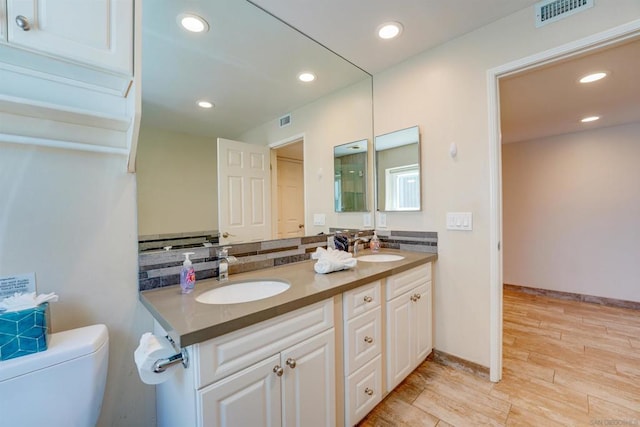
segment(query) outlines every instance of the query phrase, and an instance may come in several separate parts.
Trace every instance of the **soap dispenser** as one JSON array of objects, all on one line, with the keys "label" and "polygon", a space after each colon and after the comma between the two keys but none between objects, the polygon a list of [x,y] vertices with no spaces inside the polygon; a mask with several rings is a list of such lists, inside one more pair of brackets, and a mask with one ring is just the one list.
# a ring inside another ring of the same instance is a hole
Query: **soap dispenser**
[{"label": "soap dispenser", "polygon": [[196,279],[195,272],[192,262],[189,258],[189,256],[194,254],[194,252],[182,253],[185,257],[185,261],[183,262],[183,266],[180,273],[180,282],[182,293],[185,294],[192,292],[195,287],[195,283]]},{"label": "soap dispenser", "polygon": [[370,241],[370,248],[372,252],[378,252],[380,249],[380,241],[375,231],[374,230],[372,239]]}]

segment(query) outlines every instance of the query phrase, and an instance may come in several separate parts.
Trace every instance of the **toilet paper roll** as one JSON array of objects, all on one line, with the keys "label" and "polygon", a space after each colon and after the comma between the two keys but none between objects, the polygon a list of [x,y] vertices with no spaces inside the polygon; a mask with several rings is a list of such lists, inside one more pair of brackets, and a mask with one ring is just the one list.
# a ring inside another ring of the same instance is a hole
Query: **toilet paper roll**
[{"label": "toilet paper roll", "polygon": [[174,374],[176,369],[181,365],[177,364],[170,367],[165,371],[161,373],[153,372],[153,367],[158,359],[164,359],[172,356],[177,353],[173,346],[166,338],[157,336],[148,332],[142,335],[138,348],[134,351],[134,358],[140,378],[144,383],[152,385],[158,384],[168,380]]}]

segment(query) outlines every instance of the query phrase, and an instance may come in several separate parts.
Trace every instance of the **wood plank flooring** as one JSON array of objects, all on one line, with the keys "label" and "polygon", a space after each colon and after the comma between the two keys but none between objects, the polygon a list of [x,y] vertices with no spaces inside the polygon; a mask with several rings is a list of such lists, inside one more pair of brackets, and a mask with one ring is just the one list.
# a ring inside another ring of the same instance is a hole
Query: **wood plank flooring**
[{"label": "wood plank flooring", "polygon": [[511,426],[640,426],[640,311],[558,299],[508,290],[504,291],[503,345],[503,380],[495,383],[428,360],[421,365],[360,423],[360,427],[383,426],[473,426],[480,425]]}]

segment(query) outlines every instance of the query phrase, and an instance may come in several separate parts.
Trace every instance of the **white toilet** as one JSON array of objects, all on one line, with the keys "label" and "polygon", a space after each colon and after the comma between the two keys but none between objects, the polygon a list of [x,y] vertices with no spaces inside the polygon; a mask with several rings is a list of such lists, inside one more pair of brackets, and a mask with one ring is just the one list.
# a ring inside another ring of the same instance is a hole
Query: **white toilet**
[{"label": "white toilet", "polygon": [[40,426],[55,427],[92,427],[96,425],[100,413],[105,386],[108,364],[108,333],[105,325],[95,325],[56,333],[50,335],[47,351],[0,362],[0,422],[1,426],[32,427]]}]

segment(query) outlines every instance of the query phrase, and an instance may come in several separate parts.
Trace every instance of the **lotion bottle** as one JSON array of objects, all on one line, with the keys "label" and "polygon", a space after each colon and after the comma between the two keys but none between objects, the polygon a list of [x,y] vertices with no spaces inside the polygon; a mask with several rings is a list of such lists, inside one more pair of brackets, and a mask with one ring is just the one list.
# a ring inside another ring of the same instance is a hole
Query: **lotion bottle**
[{"label": "lotion bottle", "polygon": [[189,256],[194,254],[194,252],[182,253],[185,257],[185,261],[183,262],[183,266],[180,273],[180,281],[181,289],[183,294],[187,294],[193,291],[195,287],[195,280],[196,282],[195,271],[192,262],[189,258]]}]

